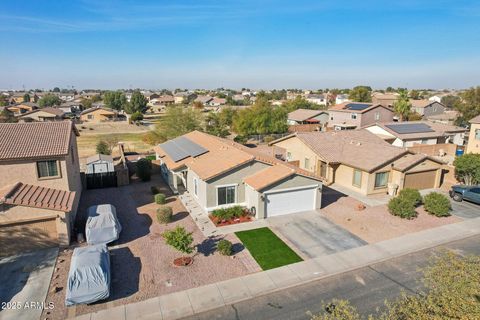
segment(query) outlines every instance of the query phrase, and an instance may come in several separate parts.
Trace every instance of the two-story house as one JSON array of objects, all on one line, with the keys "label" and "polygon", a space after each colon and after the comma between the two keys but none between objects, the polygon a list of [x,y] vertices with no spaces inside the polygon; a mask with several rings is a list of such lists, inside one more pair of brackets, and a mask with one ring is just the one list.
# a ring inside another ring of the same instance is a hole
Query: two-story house
[{"label": "two-story house", "polygon": [[411,111],[415,112],[419,114],[424,117],[426,117],[443,114],[445,111],[446,107],[441,102],[429,100],[410,100],[411,106]]},{"label": "two-story house", "polygon": [[76,138],[79,134],[71,120],[61,122],[43,122],[4,124],[0,124],[0,241],[1,255],[13,254],[24,250],[56,245],[69,245],[82,188]]},{"label": "two-story house", "polygon": [[328,109],[329,115],[329,119],[327,127],[333,128],[335,130],[345,130],[358,128],[378,122],[388,122],[393,121],[394,113],[391,109],[382,105],[378,104],[355,102],[346,102],[331,107]]},{"label": "two-story house", "polygon": [[468,143],[466,151],[468,153],[480,153],[480,116],[478,116],[470,120],[470,124],[471,124],[469,136]]}]

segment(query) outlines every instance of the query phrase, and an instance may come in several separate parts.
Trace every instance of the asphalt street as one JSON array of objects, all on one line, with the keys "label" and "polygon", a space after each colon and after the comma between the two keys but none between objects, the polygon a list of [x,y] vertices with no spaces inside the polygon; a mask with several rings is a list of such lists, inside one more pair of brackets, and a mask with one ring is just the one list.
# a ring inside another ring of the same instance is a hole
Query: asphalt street
[{"label": "asphalt street", "polygon": [[422,275],[420,269],[428,263],[432,256],[442,248],[448,248],[460,254],[480,254],[480,236],[476,236],[437,247],[410,254],[349,272],[262,296],[254,299],[245,301],[206,312],[194,315],[185,319],[275,319],[311,319],[306,312],[319,313],[322,307],[322,301],[328,301],[334,298],[348,299],[364,316],[375,312],[377,308],[383,308],[385,299],[393,299],[399,296],[402,290],[408,293],[417,293],[421,288],[420,280]]}]

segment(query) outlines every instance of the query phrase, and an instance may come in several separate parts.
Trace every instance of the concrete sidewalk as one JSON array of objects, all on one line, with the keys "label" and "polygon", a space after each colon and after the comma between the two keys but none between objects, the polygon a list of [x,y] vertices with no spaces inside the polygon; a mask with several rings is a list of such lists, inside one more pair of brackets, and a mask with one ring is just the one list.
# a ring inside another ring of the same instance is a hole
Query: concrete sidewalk
[{"label": "concrete sidewalk", "polygon": [[117,319],[121,320],[134,319],[176,319],[252,298],[269,293],[323,278],[353,270],[396,257],[480,234],[480,218],[476,218],[427,230],[364,246],[274,269],[216,283],[170,294],[161,296],[134,304],[124,305],[94,313],[80,316],[75,319],[88,319],[92,320],[107,319]]}]

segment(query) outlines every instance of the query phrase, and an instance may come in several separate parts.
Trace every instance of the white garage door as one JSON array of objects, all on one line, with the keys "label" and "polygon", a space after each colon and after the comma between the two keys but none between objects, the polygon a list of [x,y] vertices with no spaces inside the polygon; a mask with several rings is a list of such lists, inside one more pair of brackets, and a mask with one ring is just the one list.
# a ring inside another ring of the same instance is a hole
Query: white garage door
[{"label": "white garage door", "polygon": [[312,188],[295,190],[290,190],[266,194],[265,198],[266,206],[266,217],[278,216],[281,215],[304,211],[309,211],[315,209],[315,199],[316,187]]}]

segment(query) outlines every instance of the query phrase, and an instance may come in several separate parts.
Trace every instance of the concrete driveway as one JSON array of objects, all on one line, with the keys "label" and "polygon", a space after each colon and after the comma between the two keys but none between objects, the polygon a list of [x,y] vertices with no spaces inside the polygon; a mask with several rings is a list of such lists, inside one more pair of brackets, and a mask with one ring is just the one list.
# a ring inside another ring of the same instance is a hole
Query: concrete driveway
[{"label": "concrete driveway", "polygon": [[[5,309],[0,309],[0,319],[4,320],[9,319],[38,320],[42,313],[42,304],[45,300],[49,286],[58,253],[58,248],[50,248],[28,253],[7,257],[0,260],[0,302],[12,302],[17,309],[12,307]],[[25,303],[29,304],[29,308],[25,308]]]},{"label": "concrete driveway", "polygon": [[317,211],[310,211],[269,218],[267,220],[269,225],[281,238],[285,238],[289,243],[295,246],[294,250],[301,252],[306,257],[312,258],[330,254],[365,245],[368,243],[348,231],[330,221]]},{"label": "concrete driveway", "polygon": [[452,212],[450,212],[454,215],[464,219],[471,219],[480,217],[480,205],[467,201],[458,202],[451,200]]}]

